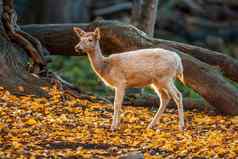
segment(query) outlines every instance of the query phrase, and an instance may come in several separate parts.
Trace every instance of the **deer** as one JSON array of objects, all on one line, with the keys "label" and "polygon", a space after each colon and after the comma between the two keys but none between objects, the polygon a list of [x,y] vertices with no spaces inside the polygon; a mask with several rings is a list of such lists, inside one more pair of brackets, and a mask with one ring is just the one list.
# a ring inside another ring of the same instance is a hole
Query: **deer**
[{"label": "deer", "polygon": [[113,113],[111,128],[112,131],[116,130],[119,126],[120,120],[121,109],[126,88],[141,88],[147,86],[151,86],[152,88],[160,98],[160,105],[158,110],[150,123],[147,128],[154,128],[158,124],[159,120],[171,98],[174,100],[177,106],[179,119],[179,129],[182,130],[184,129],[184,116],[183,107],[182,96],[181,92],[177,89],[174,82],[176,78],[184,84],[183,67],[181,59],[179,55],[175,52],[160,48],[152,48],[142,49],[131,51],[114,54],[106,57],[103,55],[100,46],[100,42],[101,37],[100,30],[98,27],[92,32],[86,32],[78,27],[72,27],[75,33],[79,40],[74,49],[77,53],[82,52],[86,53],[89,59],[90,64],[93,70],[96,74],[106,85],[115,90],[115,95],[113,107],[114,112]]}]

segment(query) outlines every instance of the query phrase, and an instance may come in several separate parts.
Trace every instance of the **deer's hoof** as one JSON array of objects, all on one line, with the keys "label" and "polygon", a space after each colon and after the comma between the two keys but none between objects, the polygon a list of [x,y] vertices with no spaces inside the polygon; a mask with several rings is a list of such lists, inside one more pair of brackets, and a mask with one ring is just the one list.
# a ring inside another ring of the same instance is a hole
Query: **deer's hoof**
[{"label": "deer's hoof", "polygon": [[186,130],[185,129],[185,126],[179,126],[179,130],[182,131]]},{"label": "deer's hoof", "polygon": [[118,127],[119,126],[112,125],[111,127],[111,131],[116,131]]},{"label": "deer's hoof", "polygon": [[149,124],[147,128],[148,129],[153,129],[154,125],[153,124]]}]

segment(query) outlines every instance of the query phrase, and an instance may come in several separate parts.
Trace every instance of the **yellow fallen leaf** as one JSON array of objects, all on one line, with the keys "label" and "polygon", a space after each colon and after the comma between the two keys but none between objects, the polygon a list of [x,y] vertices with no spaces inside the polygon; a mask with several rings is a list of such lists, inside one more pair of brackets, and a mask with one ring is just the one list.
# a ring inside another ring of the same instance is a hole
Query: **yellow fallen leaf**
[{"label": "yellow fallen leaf", "polygon": [[0,123],[0,130],[4,128],[6,126],[2,123]]},{"label": "yellow fallen leaf", "polygon": [[33,125],[37,124],[37,121],[35,119],[31,118],[29,119],[25,122],[27,125]]},{"label": "yellow fallen leaf", "polygon": [[11,141],[19,141],[19,138],[14,136],[12,136],[11,139]]},{"label": "yellow fallen leaf", "polygon": [[12,145],[17,149],[24,147],[23,146],[21,143],[14,141],[13,140]]}]

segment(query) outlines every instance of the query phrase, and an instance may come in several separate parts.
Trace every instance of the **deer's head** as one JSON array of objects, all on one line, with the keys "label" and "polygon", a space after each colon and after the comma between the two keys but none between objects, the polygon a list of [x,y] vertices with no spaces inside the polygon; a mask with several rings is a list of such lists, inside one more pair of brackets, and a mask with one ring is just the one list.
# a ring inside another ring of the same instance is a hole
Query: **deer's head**
[{"label": "deer's head", "polygon": [[79,43],[75,46],[75,50],[76,52],[80,52],[80,50],[84,51],[85,52],[91,52],[89,51],[94,50],[97,44],[97,43],[100,39],[100,32],[99,28],[96,28],[94,32],[86,32],[83,30],[77,27],[74,27],[73,29],[79,39]]}]

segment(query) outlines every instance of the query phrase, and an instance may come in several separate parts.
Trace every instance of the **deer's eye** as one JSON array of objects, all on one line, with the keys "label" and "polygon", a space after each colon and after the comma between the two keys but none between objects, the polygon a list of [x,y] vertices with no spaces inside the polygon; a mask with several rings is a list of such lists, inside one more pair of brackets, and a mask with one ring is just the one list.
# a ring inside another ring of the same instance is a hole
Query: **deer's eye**
[{"label": "deer's eye", "polygon": [[87,41],[91,42],[94,40],[90,39]]}]

